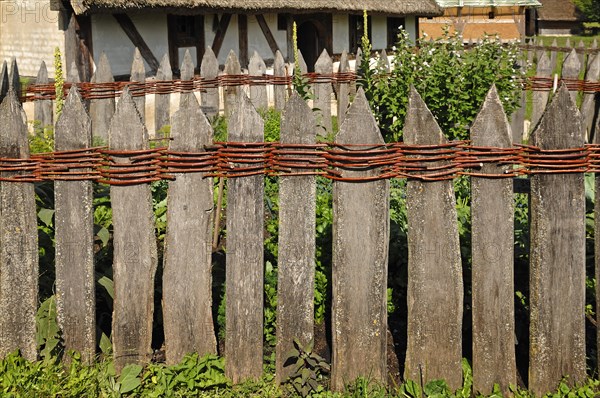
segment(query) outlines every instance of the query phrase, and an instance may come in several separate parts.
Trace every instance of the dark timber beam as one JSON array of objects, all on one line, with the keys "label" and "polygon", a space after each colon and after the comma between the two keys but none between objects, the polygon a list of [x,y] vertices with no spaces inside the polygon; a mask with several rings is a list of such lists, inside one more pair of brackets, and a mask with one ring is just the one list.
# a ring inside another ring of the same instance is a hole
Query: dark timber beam
[{"label": "dark timber beam", "polygon": [[91,26],[91,20],[89,16],[78,16],[71,11],[67,11],[68,17],[68,24],[65,31],[65,62],[66,60],[65,70],[70,70],[72,64],[75,63],[79,76],[80,82],[87,82],[91,79],[92,69]]},{"label": "dark timber beam", "polygon": [[239,60],[242,67],[247,67],[249,58],[248,51],[248,24],[247,15],[243,14],[238,14],[238,27],[239,49]]},{"label": "dark timber beam", "polygon": [[134,45],[139,49],[140,53],[152,70],[153,75],[158,69],[160,64],[158,60],[154,55],[146,43],[128,15],[124,14],[113,14],[115,19]]},{"label": "dark timber beam", "polygon": [[256,18],[258,23],[272,51],[274,56],[279,49],[279,48],[275,39],[263,15],[257,13]]},{"label": "dark timber beam", "polygon": [[219,22],[219,26],[213,41],[212,48],[215,55],[218,58],[220,50],[224,40],[231,18],[232,14],[223,14]]}]

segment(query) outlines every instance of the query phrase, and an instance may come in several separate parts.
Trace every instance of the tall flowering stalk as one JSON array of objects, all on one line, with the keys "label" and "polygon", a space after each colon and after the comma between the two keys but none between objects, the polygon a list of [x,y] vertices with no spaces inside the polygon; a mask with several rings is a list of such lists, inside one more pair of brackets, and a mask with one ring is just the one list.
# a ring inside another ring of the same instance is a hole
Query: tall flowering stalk
[{"label": "tall flowering stalk", "polygon": [[54,56],[55,78],[55,84],[54,82],[55,90],[55,95],[56,113],[57,117],[61,114],[64,104],[64,85],[65,81],[64,79],[62,61],[61,57],[61,53],[59,47],[55,47]]},{"label": "tall flowering stalk", "polygon": [[302,73],[299,60],[300,54],[298,47],[298,43],[297,26],[295,21],[293,24],[293,36],[294,64],[294,68],[292,82],[295,91],[305,100],[309,100],[312,96],[308,79],[303,76]]}]

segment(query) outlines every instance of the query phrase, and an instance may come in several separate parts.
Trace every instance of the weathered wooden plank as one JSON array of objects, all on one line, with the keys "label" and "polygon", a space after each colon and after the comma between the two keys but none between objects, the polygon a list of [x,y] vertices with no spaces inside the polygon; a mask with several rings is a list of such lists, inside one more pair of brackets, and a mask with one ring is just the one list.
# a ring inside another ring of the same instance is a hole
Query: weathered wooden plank
[{"label": "weathered wooden plank", "polygon": [[[338,119],[338,125],[342,126],[341,125],[345,119],[345,118],[349,103],[350,83],[340,83],[338,87],[337,103],[338,105],[337,113]],[[351,71],[347,52],[344,50],[341,55],[339,67],[339,73],[346,73]]]},{"label": "weathered wooden plank", "polygon": [[[46,129],[51,129],[53,126],[53,107],[52,100],[36,100],[34,103],[34,126],[37,131],[43,131]],[[48,84],[49,82],[48,74],[46,65],[44,61],[42,61],[36,78],[36,84]]]},{"label": "weathered wooden plank", "polygon": [[[293,348],[293,341],[296,337],[304,348],[313,341],[314,323],[314,300],[315,256],[316,192],[316,176],[280,177],[279,199],[278,301],[276,363],[276,378],[279,383],[284,382],[293,372],[293,364],[284,365],[288,354]],[[281,143],[314,144],[316,140],[316,122],[313,112],[298,94],[294,92],[286,105],[281,124]]]},{"label": "weathered wooden plank", "polygon": [[[563,63],[562,72],[562,77],[566,79],[578,79],[582,66],[579,60],[579,58],[575,49],[572,49],[570,53],[566,57]],[[574,90],[570,90],[570,95],[574,103],[576,103],[578,91]]]},{"label": "weathered wooden plank", "polygon": [[[82,360],[90,365],[95,358],[96,348],[95,291],[94,258],[94,238],[93,189],[91,181],[55,181],[55,231],[56,297],[58,322],[63,334],[65,350],[74,350],[81,353]],[[62,113],[57,120],[55,131],[55,151],[65,151],[92,147],[92,137],[91,122],[77,89],[72,85]]]},{"label": "weathered wooden plank", "polygon": [[[520,99],[519,106],[513,113],[510,118],[511,127],[512,135],[512,142],[518,143],[522,143],[525,134],[524,127],[526,107],[527,93],[526,89],[524,84],[520,94]],[[520,58],[517,61],[519,68],[523,70],[527,68],[527,64],[525,58],[525,56],[521,54]]]},{"label": "weathered wooden plank", "polygon": [[92,58],[90,53],[91,37],[91,16],[76,15],[75,13],[71,13],[67,28],[65,31],[65,49],[64,53],[65,65],[69,66],[74,63],[77,73],[79,82],[88,82],[92,74]]},{"label": "weathered wooden plank", "polygon": [[[537,90],[533,92],[533,99],[532,97],[533,104],[531,125],[533,129],[538,123],[546,107],[548,100],[550,92],[545,90]],[[536,72],[536,76],[541,77],[552,77],[552,68],[548,57],[544,51],[542,55],[538,62]]]},{"label": "weathered wooden plank", "polygon": [[[263,285],[264,271],[263,248],[263,223],[264,217],[263,190],[263,175],[231,178],[227,182],[227,223],[226,294],[226,337],[225,342],[226,374],[235,384],[247,379],[259,379],[262,373],[263,343]],[[241,95],[238,105],[232,113],[228,126],[228,140],[235,142],[263,142],[264,122],[245,95]]]},{"label": "weathered wooden plank", "polygon": [[[452,390],[462,385],[461,361],[462,355],[462,340],[463,290],[462,271],[457,223],[456,203],[452,181],[425,182],[417,180],[408,180],[407,185],[408,253],[408,340],[405,370],[405,378],[426,382],[436,379],[445,379]],[[405,142],[410,145],[435,145],[447,142],[433,116],[415,89],[411,88],[409,96],[409,104],[404,131]]]},{"label": "weathered wooden plank", "polygon": [[[167,217],[168,221],[165,239],[163,282],[163,315],[165,339],[166,358],[167,364],[177,364],[187,353],[197,352],[202,356],[209,353],[216,354],[216,342],[212,317],[212,281],[211,272],[213,200],[212,179],[206,178],[200,172],[199,173],[175,174],[176,179],[169,182],[169,189]],[[212,144],[212,128],[201,110],[195,96],[191,94],[183,97],[179,110],[173,117],[169,150],[178,151],[201,152],[205,145]]]},{"label": "weathered wooden plank", "polygon": [[[538,396],[555,389],[563,376],[569,376],[567,383],[572,384],[583,382],[586,376],[585,347],[585,201],[584,175],[580,174],[540,174],[531,176],[531,208],[530,295],[530,334],[529,389]],[[584,143],[584,131],[579,113],[566,88],[562,85],[546,110],[537,129],[532,133],[532,143],[544,150],[582,147]]]},{"label": "weathered wooden plank", "polygon": [[[594,222],[594,249],[595,253],[600,253],[600,222]],[[600,281],[600,256],[595,254],[595,275],[596,281]],[[594,220],[600,220],[600,200],[595,200],[594,205]],[[595,289],[596,299],[596,308],[600,308],[600,283],[596,283]],[[600,193],[600,173],[595,173],[595,194]],[[600,136],[597,131],[593,136],[593,144],[600,144]],[[600,345],[600,329],[596,329],[596,343]],[[596,323],[600,322],[600,311],[596,311]],[[597,366],[600,371],[600,361]],[[600,57],[597,53],[595,57]]]},{"label": "weathered wooden plank", "polygon": [[[115,99],[111,96],[110,98],[94,99],[90,100],[90,115],[92,123],[92,136],[100,139],[104,142],[108,142],[108,132],[113,115],[115,111]],[[114,82],[114,79],[108,58],[104,52],[103,52],[100,57],[95,74],[92,78],[92,82],[99,83],[110,83]]]},{"label": "weathered wooden plank", "polygon": [[[194,75],[194,64],[190,52],[186,49],[180,69],[180,77],[181,81],[188,81],[193,79]],[[185,92],[180,94],[180,106],[185,102],[191,99],[188,97],[194,96],[194,92]]]},{"label": "weathered wooden plank", "polygon": [[[273,85],[274,99],[274,105],[275,109],[282,111],[285,107],[286,89],[285,85],[275,84],[277,85]],[[274,67],[274,76],[282,78],[286,76],[285,63],[281,52],[278,50],[275,54]]]},{"label": "weathered wooden plank", "polygon": [[[332,318],[332,388],[339,391],[350,381],[361,376],[383,383],[387,381],[387,306],[387,277],[389,234],[389,180],[356,183],[334,181],[333,202]],[[383,139],[363,91],[359,89],[357,96],[350,108],[335,140],[336,144],[384,144]],[[343,177],[365,177],[377,175],[377,167],[361,170],[340,170]]]},{"label": "weathered wooden plank", "polygon": [[113,13],[112,15],[136,49],[140,52],[140,56],[147,62],[150,67],[153,75],[159,69],[160,65],[158,60],[139,32],[132,20],[127,14],[121,13]]},{"label": "weathered wooden plank", "polygon": [[[110,192],[114,225],[113,242],[114,247],[113,260],[113,270],[115,298],[113,311],[112,334],[115,368],[119,371],[127,364],[135,363],[144,364],[150,361],[154,296],[154,280],[157,264],[157,249],[151,191],[148,183],[128,186],[110,186]],[[140,150],[148,148],[148,134],[128,89],[125,88],[117,106],[109,131],[109,149],[114,150]],[[120,158],[118,163],[131,163],[128,158]]]},{"label": "weathered wooden plank", "polygon": [[[552,72],[556,70],[557,65],[558,51],[556,50],[551,50],[550,53],[550,67]],[[551,44],[551,47],[556,48],[558,47],[557,41],[555,37]]]},{"label": "weathered wooden plank", "polygon": [[[256,109],[268,109],[268,104],[267,89],[266,85],[258,85],[254,84],[249,86],[249,97],[252,103]],[[255,50],[249,62],[248,71],[249,76],[258,76],[262,77],[266,72],[266,65],[265,63],[258,53]]]},{"label": "weathered wooden plank", "polygon": [[66,76],[67,82],[76,84],[81,83],[80,76],[77,66],[75,62],[72,62],[69,67],[67,71]]},{"label": "weathered wooden plank", "polygon": [[298,54],[298,58],[296,61],[299,66],[301,74],[306,74],[308,71],[308,67],[301,51],[299,50],[298,49],[297,56]]},{"label": "weathered wooden plank", "polygon": [[9,89],[13,89],[18,98],[21,98],[22,94],[21,82],[20,81],[20,76],[16,59],[14,56],[11,60],[11,65],[9,77]]},{"label": "weathered wooden plank", "polygon": [[[594,126],[595,126],[597,117],[596,112],[596,93],[592,92],[584,93],[584,96],[581,109],[582,117],[584,121],[584,127],[586,128],[587,136],[586,142],[589,142],[589,139],[594,136]],[[597,54],[590,54],[589,56],[587,69],[585,79],[589,81],[600,81],[600,56]]]},{"label": "weathered wooden plank", "polygon": [[[324,136],[333,131],[332,125],[331,108],[331,98],[333,90],[332,84],[328,82],[329,83],[317,83],[313,84],[314,96],[314,105],[319,132],[319,134]],[[325,48],[314,65],[315,69],[315,72],[321,74],[327,74],[331,75],[333,72],[333,65],[332,60]]]},{"label": "weathered wooden plank", "polygon": [[[164,137],[166,134],[166,127],[171,125],[170,116],[170,101],[171,97],[170,94],[157,94],[155,97],[155,129],[157,137]],[[162,59],[156,75],[156,80],[169,81],[173,79],[173,75],[168,54],[165,53]]]},{"label": "weathered wooden plank", "polygon": [[577,54],[580,65],[584,66],[585,64],[585,53],[586,47],[582,40],[580,40],[577,46],[578,51]]},{"label": "weathered wooden plank", "polygon": [[[474,391],[487,395],[491,394],[495,383],[499,385],[505,395],[510,393],[509,387],[516,384],[515,334],[514,319],[514,246],[513,237],[514,226],[513,183],[511,178],[489,178],[471,177],[472,199],[471,203],[472,225],[472,299],[473,333],[473,375]],[[479,146],[510,148],[512,144],[510,127],[494,85],[487,96],[482,107],[471,128],[472,145]],[[508,170],[508,165],[484,164],[479,172],[485,174],[501,174]]]},{"label": "weathered wooden plank", "polygon": [[[224,92],[224,112],[226,117],[230,116],[234,108],[239,101],[238,98],[241,92],[241,86],[225,86],[223,90]],[[241,75],[241,66],[235,53],[231,50],[226,61],[224,69],[224,74],[231,75]]]},{"label": "weathered wooden plank", "polygon": [[0,103],[5,98],[7,93],[8,93],[9,87],[8,69],[6,61],[3,61],[2,66],[0,69]]},{"label": "weathered wooden plank", "polygon": [[[18,348],[23,357],[31,361],[37,360],[36,329],[35,317],[38,303],[38,239],[34,185],[30,183],[0,182],[0,212],[2,219],[0,226],[0,359]],[[7,158],[29,158],[28,132],[22,117],[23,110],[14,90],[10,90],[0,106],[0,156]],[[5,179],[19,173],[5,171],[0,174]]]},{"label": "weathered wooden plank", "polygon": [[[145,72],[145,67],[143,59],[140,52],[136,46],[134,54],[131,71],[130,80],[132,82],[140,83],[144,83],[146,79]],[[140,116],[142,123],[145,124],[145,95],[135,95],[133,98],[136,108]]]},{"label": "weathered wooden plank", "polygon": [[[201,92],[201,101],[203,110],[207,116],[211,117],[217,115],[220,107],[219,92],[219,87],[210,87]],[[210,47],[207,47],[204,54],[200,69],[201,78],[209,80],[217,78],[219,71],[219,65],[214,53]]]}]

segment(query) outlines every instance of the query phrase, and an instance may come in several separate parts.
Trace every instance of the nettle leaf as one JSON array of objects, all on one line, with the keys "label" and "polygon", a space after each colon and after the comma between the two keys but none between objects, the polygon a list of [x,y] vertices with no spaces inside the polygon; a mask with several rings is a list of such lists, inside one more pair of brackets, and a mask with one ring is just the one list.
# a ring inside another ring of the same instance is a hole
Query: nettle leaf
[{"label": "nettle leaf", "polygon": [[102,242],[103,246],[107,246],[110,236],[110,234],[107,228],[103,227],[97,232],[98,239],[99,238]]},{"label": "nettle leaf", "polygon": [[131,364],[124,367],[118,380],[120,384],[119,392],[123,394],[128,393],[134,390],[141,385],[141,379],[138,377],[141,373],[143,368],[139,365],[135,364]]},{"label": "nettle leaf", "polygon": [[51,209],[46,209],[42,208],[38,213],[38,217],[47,227],[51,227],[53,224],[52,220],[54,215],[55,211]]},{"label": "nettle leaf", "polygon": [[109,278],[105,276],[103,276],[98,279],[98,284],[104,287],[111,298],[114,299],[114,281]]},{"label": "nettle leaf", "polygon": [[112,352],[112,343],[109,337],[104,333],[102,333],[101,336],[99,344],[100,349],[103,354],[109,356]]}]

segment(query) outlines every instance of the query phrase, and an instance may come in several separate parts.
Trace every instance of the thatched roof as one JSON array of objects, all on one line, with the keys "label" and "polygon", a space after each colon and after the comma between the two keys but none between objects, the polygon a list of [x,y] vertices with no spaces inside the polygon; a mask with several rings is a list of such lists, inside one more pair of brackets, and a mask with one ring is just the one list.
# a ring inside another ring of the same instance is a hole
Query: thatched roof
[{"label": "thatched roof", "polygon": [[582,19],[578,10],[572,1],[568,0],[540,0],[542,4],[542,7],[538,9],[538,19],[544,21],[577,21]]},{"label": "thatched roof", "polygon": [[437,0],[438,4],[439,4],[443,7],[488,7],[495,6],[493,7],[512,6],[524,6],[535,7],[540,6],[539,1],[535,0]]},{"label": "thatched roof", "polygon": [[199,12],[221,12],[262,13],[266,12],[291,13],[322,12],[353,13],[360,13],[365,9],[370,13],[377,13],[397,15],[436,16],[442,15],[443,11],[434,0],[335,0],[201,0],[70,0],[76,14],[100,12],[117,12],[154,9],[159,10],[168,9],[193,10]]}]

